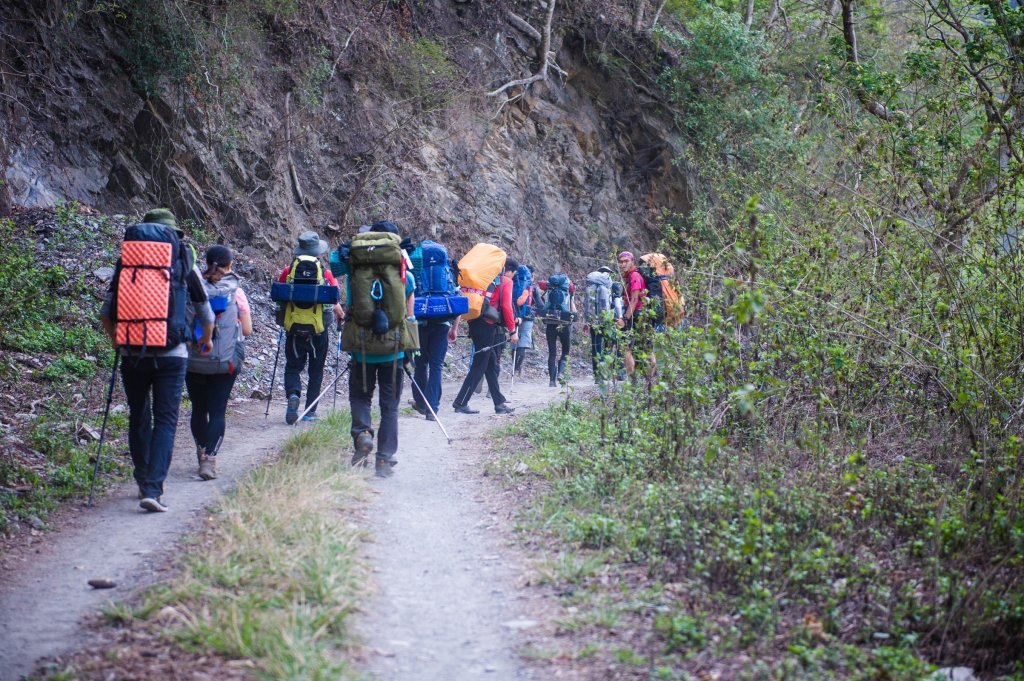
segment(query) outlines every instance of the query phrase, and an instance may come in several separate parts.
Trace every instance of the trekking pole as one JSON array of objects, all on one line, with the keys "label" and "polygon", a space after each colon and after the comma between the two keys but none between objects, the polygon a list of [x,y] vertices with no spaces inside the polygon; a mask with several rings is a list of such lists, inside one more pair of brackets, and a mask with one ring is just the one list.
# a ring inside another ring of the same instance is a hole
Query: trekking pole
[{"label": "trekking pole", "polygon": [[90,486],[90,491],[87,506],[92,508],[94,494],[94,490],[100,464],[106,426],[111,405],[113,392],[120,355],[117,346],[114,349],[114,361],[110,381],[108,388],[107,400],[101,427],[96,458]]},{"label": "trekking pole", "polygon": [[[518,343],[513,347],[510,374],[510,386],[509,388],[510,392],[514,388],[515,378],[515,366],[517,357],[518,349]],[[515,326],[515,333],[518,335],[520,323],[517,319]]]},{"label": "trekking pole", "polygon": [[[341,342],[342,325],[342,321],[338,319],[336,327],[338,336],[336,352],[336,359],[335,374],[337,377],[340,367]],[[332,410],[336,411],[337,397],[337,384],[335,381],[334,388]]]},{"label": "trekking pole", "polygon": [[284,333],[284,329],[280,327],[274,364],[272,372],[272,377],[270,387],[268,391],[267,406],[265,413],[265,418],[268,417],[269,413],[276,373],[276,368],[278,364],[280,349]]},{"label": "trekking pole", "polygon": [[407,367],[403,365],[403,369],[414,387],[420,394],[425,405],[447,439],[449,446],[452,442],[452,440],[446,429],[438,418],[436,413],[430,404],[421,388],[416,382],[412,374]]},{"label": "trekking pole", "polygon": [[322,398],[326,395],[328,391],[333,390],[337,382],[345,373],[347,373],[350,367],[346,365],[346,369],[339,374],[336,373],[335,377],[331,382],[317,397],[311,404],[307,406],[305,410],[299,414],[296,423],[302,420],[305,415],[314,409],[320,400]]},{"label": "trekking pole", "polygon": [[481,348],[473,352],[471,356],[474,356],[481,353],[492,350],[495,348],[505,345],[508,341],[507,338],[506,340],[496,343],[492,345]]}]

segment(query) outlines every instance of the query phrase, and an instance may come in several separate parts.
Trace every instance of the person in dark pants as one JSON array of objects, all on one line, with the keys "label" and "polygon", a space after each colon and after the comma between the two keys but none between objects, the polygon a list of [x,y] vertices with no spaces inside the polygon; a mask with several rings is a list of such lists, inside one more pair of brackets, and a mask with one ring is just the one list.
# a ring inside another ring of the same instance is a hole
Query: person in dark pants
[{"label": "person in dark pants", "polygon": [[[398,412],[403,386],[405,355],[404,350],[393,354],[382,355],[356,352],[352,352],[349,373],[349,396],[351,419],[351,432],[355,450],[351,462],[353,466],[363,465],[373,448],[374,438],[371,415],[371,406],[375,389],[379,387],[378,402],[380,410],[380,426],[376,434],[375,474],[379,477],[390,477],[393,473],[393,468],[397,463],[395,456],[398,449]],[[405,293],[407,318],[413,319],[415,282],[407,252],[402,251],[407,264]],[[398,233],[398,228],[388,220],[374,223],[370,231]],[[351,278],[349,276],[345,301],[352,301]]]},{"label": "person in dark pants", "polygon": [[[511,258],[507,258],[504,268],[504,272],[491,294],[490,305],[501,311],[501,326],[480,316],[468,323],[470,337],[474,347],[474,357],[468,373],[453,404],[456,412],[466,414],[478,414],[478,410],[471,409],[468,404],[475,387],[483,376],[487,382],[489,393],[494,405],[495,413],[506,414],[513,412],[500,390],[498,355],[502,352],[503,346],[494,347],[504,341],[504,328],[510,335],[510,341],[514,347],[518,340],[515,323],[515,316],[512,303],[513,275],[518,268],[518,263]],[[457,321],[455,329],[457,334]]]},{"label": "person in dark pants", "polygon": [[433,414],[427,408],[428,403],[434,414],[437,413],[442,392],[442,369],[450,342],[454,342],[454,327],[451,321],[427,321],[419,324],[420,344],[420,351],[415,360],[414,376],[416,383],[423,391],[413,390],[413,408],[425,416],[427,420],[434,420]]},{"label": "person in dark pants", "polygon": [[[129,448],[134,468],[133,474],[139,490],[140,507],[149,512],[163,512],[169,509],[162,500],[164,483],[171,461],[188,356],[185,344],[179,343],[172,347],[156,350],[144,348],[140,350],[118,347],[122,359],[121,373],[129,411]],[[199,272],[193,268],[185,274],[185,285],[202,332],[196,343],[202,353],[210,353],[214,318]],[[116,346],[117,340],[117,313],[115,299],[119,277],[115,277],[107,291],[100,313],[101,324]],[[172,228],[183,237],[172,212],[166,209],[153,209],[143,217],[142,223],[163,225]]]},{"label": "person in dark pants", "polygon": [[204,480],[216,479],[216,457],[225,433],[227,403],[244,358],[244,345],[239,346],[253,331],[250,306],[244,290],[238,286],[238,278],[232,271],[232,252],[227,246],[215,245],[207,249],[205,279],[207,293],[211,301],[219,300],[216,322],[218,333],[214,341],[214,351],[208,356],[190,356],[185,381],[192,407],[190,427],[197,448],[198,476]]},{"label": "person in dark pants", "polygon": [[[286,329],[284,387],[287,398],[286,423],[293,424],[297,420],[302,386],[300,375],[304,367],[309,371],[305,407],[309,408],[319,395],[330,345],[329,332],[332,311],[338,323],[344,318],[341,305],[317,305],[313,308],[322,308],[322,331],[311,330],[312,320],[296,316],[296,312],[308,316],[292,303],[286,303],[279,312]],[[300,234],[294,252],[297,262],[300,257],[318,258],[328,251],[328,244],[314,232],[308,231]],[[330,270],[322,265],[324,282],[328,285],[339,285]],[[292,265],[281,271],[278,282],[288,282]],[[302,418],[307,421],[316,420],[316,408]]]},{"label": "person in dark pants", "polygon": [[[572,319],[577,311],[574,298],[575,285],[569,281],[565,304],[566,310],[557,310],[546,304],[545,311],[545,333],[548,350],[548,361],[549,387],[556,387],[568,360],[571,344],[571,333]],[[548,303],[552,298],[552,292],[550,288],[542,285],[546,292],[545,302]],[[558,345],[562,347],[558,355]]]}]

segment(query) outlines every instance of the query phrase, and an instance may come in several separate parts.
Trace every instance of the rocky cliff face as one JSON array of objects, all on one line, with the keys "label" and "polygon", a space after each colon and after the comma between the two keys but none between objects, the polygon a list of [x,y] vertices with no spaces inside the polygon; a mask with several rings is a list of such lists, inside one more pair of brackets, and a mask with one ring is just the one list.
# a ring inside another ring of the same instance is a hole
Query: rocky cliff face
[{"label": "rocky cliff face", "polygon": [[[537,41],[511,23],[511,12],[540,28],[545,11],[540,3],[439,0],[418,3],[396,2],[273,0],[199,3],[201,10],[186,10],[167,0],[113,3],[13,0],[0,10],[2,88],[0,142],[8,199],[17,206],[44,206],[71,199],[111,212],[133,212],[160,203],[230,243],[273,253],[284,251],[298,232],[311,227],[336,238],[352,233],[356,225],[388,216],[414,236],[440,239],[457,254],[479,240],[491,240],[544,269],[558,266],[585,271],[618,246],[647,247],[658,240],[654,216],[663,209],[685,214],[694,184],[692,176],[673,163],[683,148],[667,123],[634,92],[609,78],[593,58],[593,27],[561,25],[556,10],[552,47],[563,72],[506,102],[485,92],[536,70]],[[569,3],[578,16],[584,2]]]}]

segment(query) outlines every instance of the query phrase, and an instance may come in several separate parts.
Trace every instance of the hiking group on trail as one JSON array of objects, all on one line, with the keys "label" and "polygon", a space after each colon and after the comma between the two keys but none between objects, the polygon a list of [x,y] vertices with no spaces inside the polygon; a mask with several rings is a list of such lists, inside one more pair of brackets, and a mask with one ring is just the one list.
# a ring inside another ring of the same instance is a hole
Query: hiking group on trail
[{"label": "hiking group on trail", "polygon": [[[468,371],[451,405],[456,413],[474,415],[470,398],[485,385],[496,415],[514,412],[501,388],[501,362],[506,346],[511,350],[511,381],[521,375],[525,354],[533,349],[533,329],[538,320],[544,327],[549,387],[564,381],[579,310],[576,284],[559,267],[544,280],[496,245],[478,242],[454,265],[445,246],[427,239],[416,246],[392,221],[382,220],[364,228],[332,252],[315,231],[299,234],[290,261],[270,287],[279,331],[268,399],[268,415],[282,344],[284,348],[285,422],[316,421],[319,402],[348,373],[353,466],[366,465],[372,452],[377,477],[390,477],[397,462],[399,409],[405,376],[413,383],[411,407],[449,435],[439,417],[444,361],[464,321],[472,343]],[[186,241],[170,209],[157,208],[126,229],[117,266],[99,313],[102,323],[117,350],[108,393],[107,410],[119,365],[129,411],[129,445],[141,508],[150,512],[167,511],[163,488],[171,460],[183,386],[187,386],[192,409],[190,428],[196,447],[199,478],[216,479],[216,457],[225,436],[227,402],[245,359],[245,339],[253,333],[252,310],[234,268],[231,248],[217,244],[206,250],[204,272],[198,270],[196,249]],[[641,255],[642,269],[629,250],[617,255],[620,277],[607,265],[587,274],[582,292],[582,331],[589,336],[595,381],[600,385],[635,374],[638,357],[644,359],[648,377],[655,372],[654,334],[679,325],[686,309],[674,286],[672,266],[661,253]],[[327,388],[322,385],[331,347],[331,326],[337,335],[334,376]],[[375,391],[380,413],[378,427],[373,428],[371,407]],[[305,407],[300,415],[303,370],[307,373]],[[342,371],[340,352],[349,353]]]}]

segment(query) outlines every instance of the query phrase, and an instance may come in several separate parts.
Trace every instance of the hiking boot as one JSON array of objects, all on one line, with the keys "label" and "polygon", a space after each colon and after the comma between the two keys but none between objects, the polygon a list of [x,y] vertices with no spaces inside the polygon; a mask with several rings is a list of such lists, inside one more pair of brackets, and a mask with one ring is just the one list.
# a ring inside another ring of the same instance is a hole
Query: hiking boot
[{"label": "hiking boot", "polygon": [[287,408],[285,418],[287,424],[290,425],[294,424],[298,419],[299,395],[293,395],[287,398]]},{"label": "hiking boot", "polygon": [[436,416],[435,418],[434,414],[428,412],[425,416],[426,421],[436,421]]},{"label": "hiking boot", "polygon": [[427,411],[426,407],[419,404],[414,401],[410,401],[410,405],[412,409],[422,415],[428,415],[428,411]]},{"label": "hiking boot", "polygon": [[145,497],[140,502],[140,507],[148,512],[166,512],[169,507],[161,503],[160,497]]},{"label": "hiking boot", "polygon": [[356,436],[355,443],[355,452],[351,460],[351,466],[357,466],[365,464],[367,458],[373,447],[373,435],[368,431],[363,431]]},{"label": "hiking boot", "polygon": [[197,458],[197,464],[201,465],[205,456],[205,449],[197,444],[196,450]]},{"label": "hiking boot", "polygon": [[203,455],[200,459],[198,474],[201,479],[206,480],[211,480],[216,478],[216,460],[215,456],[207,456]]},{"label": "hiking boot", "polygon": [[553,379],[553,378],[549,380],[549,387],[557,387],[557,383],[555,379]]},{"label": "hiking boot", "polygon": [[466,414],[479,414],[479,410],[472,409],[467,405],[453,405],[455,413]]},{"label": "hiking boot", "polygon": [[375,474],[377,477],[386,478],[393,475],[393,464],[385,457],[378,455],[375,460]]},{"label": "hiking boot", "polygon": [[507,403],[503,403],[495,407],[495,414],[510,414],[514,412],[514,408],[507,405]]}]

